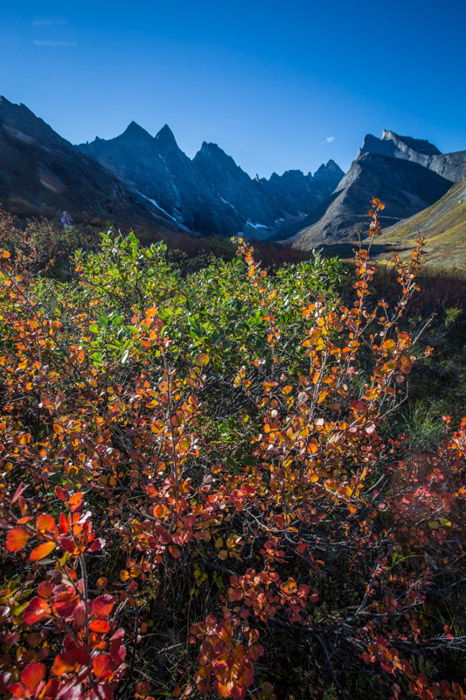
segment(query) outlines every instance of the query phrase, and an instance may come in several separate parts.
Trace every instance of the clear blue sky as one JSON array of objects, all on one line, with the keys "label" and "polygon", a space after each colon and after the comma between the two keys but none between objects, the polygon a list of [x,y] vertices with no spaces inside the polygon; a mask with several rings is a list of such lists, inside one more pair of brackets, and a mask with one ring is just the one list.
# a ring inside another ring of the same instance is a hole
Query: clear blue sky
[{"label": "clear blue sky", "polygon": [[216,142],[250,173],[264,175],[290,168],[313,170],[331,157],[347,169],[365,133],[379,134],[383,128],[431,140],[443,151],[466,149],[465,31],[466,3],[456,0],[396,0],[391,2],[347,0],[143,0],[102,2],[98,0],[0,0],[0,93],[12,101],[24,103],[73,143],[118,135],[133,118],[153,134],[166,122],[171,126],[181,147],[192,157],[203,140]]}]

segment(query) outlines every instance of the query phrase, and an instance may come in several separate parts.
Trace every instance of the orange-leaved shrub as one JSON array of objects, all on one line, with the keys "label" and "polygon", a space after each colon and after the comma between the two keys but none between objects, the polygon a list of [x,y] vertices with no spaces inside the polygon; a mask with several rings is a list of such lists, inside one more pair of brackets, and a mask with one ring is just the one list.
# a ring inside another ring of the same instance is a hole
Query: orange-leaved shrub
[{"label": "orange-leaved shrub", "polygon": [[[345,306],[318,293],[306,296],[283,328],[286,293],[256,260],[249,244],[239,241],[241,284],[248,286],[248,309],[263,329],[262,347],[255,334],[242,336],[239,353],[249,360],[239,365],[218,361],[226,347],[211,348],[183,344],[177,319],[161,315],[156,303],[129,301],[120,290],[130,274],[115,243],[115,266],[106,277],[92,277],[80,258],[76,280],[49,288],[25,255],[4,249],[0,254],[0,509],[2,578],[0,590],[0,691],[1,697],[79,699],[186,697],[265,698],[463,698],[460,663],[465,644],[459,626],[460,584],[465,552],[461,538],[466,421],[455,426],[445,417],[444,436],[435,450],[415,455],[388,428],[408,394],[410,370],[423,353],[417,338],[402,328],[403,317],[416,292],[422,240],[407,262],[396,261],[400,296],[393,306],[370,295],[375,268],[370,259],[370,247],[357,246],[353,305]],[[111,345],[96,351],[96,333],[112,312],[121,314],[116,336],[128,335],[123,356]],[[287,363],[281,350],[297,329],[303,329],[295,348],[296,362]],[[370,240],[378,233],[379,200],[372,200]],[[150,294],[163,299],[163,275]],[[247,347],[247,337],[254,339],[254,353]],[[247,313],[238,301],[236,315]]]}]

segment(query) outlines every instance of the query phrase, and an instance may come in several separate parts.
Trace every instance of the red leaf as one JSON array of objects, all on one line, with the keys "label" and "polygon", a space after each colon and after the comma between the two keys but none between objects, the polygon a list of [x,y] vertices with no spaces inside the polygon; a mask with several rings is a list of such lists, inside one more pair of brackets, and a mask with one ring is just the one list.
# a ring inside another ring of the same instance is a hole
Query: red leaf
[{"label": "red leaf", "polygon": [[81,600],[75,607],[73,612],[73,616],[75,624],[75,626],[79,627],[83,627],[85,625],[86,617],[86,612],[84,603]]},{"label": "red leaf", "polygon": [[92,661],[92,665],[94,673],[97,678],[108,678],[112,676],[113,672],[111,664],[111,659],[110,655],[106,654],[101,654],[101,655],[93,657]]},{"label": "red leaf", "polygon": [[53,591],[53,585],[51,582],[47,581],[42,581],[39,585],[37,589],[38,595],[42,598],[48,598],[52,595]]},{"label": "red leaf", "polygon": [[27,484],[21,483],[17,489],[16,489],[15,493],[12,498],[11,503],[12,504],[14,504],[26,489],[27,488]]},{"label": "red leaf", "polygon": [[115,665],[116,666],[124,660],[126,656],[126,648],[123,646],[124,630],[120,628],[112,635],[110,645],[110,654]]},{"label": "red leaf", "polygon": [[22,683],[15,683],[11,685],[6,688],[12,693],[12,697],[15,698],[24,698],[24,691],[25,689]]},{"label": "red leaf", "polygon": [[182,553],[179,547],[175,545],[169,545],[168,549],[170,553],[173,557],[177,559],[180,558]]},{"label": "red leaf", "polygon": [[59,499],[66,502],[69,496],[68,492],[64,490],[61,486],[56,486],[55,489],[55,494]]},{"label": "red leaf", "polygon": [[46,674],[46,666],[42,663],[37,662],[33,662],[28,665],[21,673],[21,681],[29,690],[33,691],[37,686],[44,678]]},{"label": "red leaf", "polygon": [[66,534],[70,531],[70,526],[68,518],[64,513],[61,513],[59,517],[59,525],[61,534]]},{"label": "red leaf", "polygon": [[96,538],[92,543],[87,549],[88,552],[95,552],[100,551],[103,549],[105,542],[102,538]]},{"label": "red leaf", "polygon": [[74,540],[70,537],[61,536],[59,539],[60,544],[63,550],[68,552],[73,553],[75,549],[75,545]]},{"label": "red leaf", "polygon": [[56,546],[56,542],[52,542],[48,541],[50,542],[45,542],[41,544],[34,548],[30,554],[29,559],[31,561],[36,561],[44,558],[54,550]]},{"label": "red leaf", "polygon": [[50,614],[50,607],[43,599],[38,597],[34,597],[29,603],[25,610],[24,609],[23,618],[26,624],[33,624],[39,621]]},{"label": "red leaf", "polygon": [[24,528],[16,527],[9,531],[6,537],[6,549],[10,552],[15,552],[19,551],[24,548],[30,536]]},{"label": "red leaf", "polygon": [[93,601],[91,607],[91,616],[99,618],[105,618],[109,616],[115,604],[115,601],[112,596],[108,594],[103,594],[105,595],[100,596]]}]

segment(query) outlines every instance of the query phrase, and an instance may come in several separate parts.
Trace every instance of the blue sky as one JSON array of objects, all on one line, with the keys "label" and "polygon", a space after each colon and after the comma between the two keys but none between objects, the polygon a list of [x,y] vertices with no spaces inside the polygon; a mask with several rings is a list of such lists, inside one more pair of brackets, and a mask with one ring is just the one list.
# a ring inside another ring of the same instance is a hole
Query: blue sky
[{"label": "blue sky", "polygon": [[181,148],[192,157],[203,140],[216,142],[251,174],[265,176],[291,168],[315,171],[320,163],[332,158],[347,169],[365,133],[379,134],[383,128],[430,140],[444,151],[466,149],[465,39],[466,3],[455,0],[408,0],[391,2],[347,0],[164,0],[140,1],[2,0],[0,15],[0,92],[13,102],[23,102],[72,143],[116,136],[133,119],[154,134],[165,122],[171,126]]}]

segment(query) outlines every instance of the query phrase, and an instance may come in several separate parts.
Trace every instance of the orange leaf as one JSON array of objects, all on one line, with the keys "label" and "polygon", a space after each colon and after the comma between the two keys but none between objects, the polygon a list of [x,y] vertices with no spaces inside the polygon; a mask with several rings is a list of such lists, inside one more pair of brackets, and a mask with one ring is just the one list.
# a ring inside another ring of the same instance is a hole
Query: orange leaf
[{"label": "orange leaf", "polygon": [[324,390],[319,393],[317,403],[319,404],[323,402],[327,396],[329,392],[326,390]]},{"label": "orange leaf", "polygon": [[46,532],[50,530],[55,527],[55,521],[53,517],[46,514],[42,514],[37,517],[36,525],[37,529],[42,532]]},{"label": "orange leaf", "polygon": [[33,662],[28,665],[21,673],[21,681],[30,691],[34,691],[37,686],[44,678],[46,674],[46,666],[42,663],[37,662]]},{"label": "orange leaf", "polygon": [[168,511],[166,507],[165,506],[161,504],[156,504],[153,509],[153,513],[154,517],[158,518],[162,518],[166,515]]},{"label": "orange leaf", "polygon": [[73,655],[65,652],[65,653],[56,655],[53,663],[51,669],[51,673],[56,676],[61,676],[74,670],[79,662],[75,659]]},{"label": "orange leaf", "polygon": [[15,552],[19,551],[24,548],[30,536],[24,528],[16,527],[8,532],[6,539],[6,549],[10,552]]},{"label": "orange leaf", "polygon": [[95,620],[90,623],[89,628],[91,631],[96,633],[101,634],[107,633],[110,629],[110,627],[109,623],[105,620]]},{"label": "orange leaf", "polygon": [[109,654],[102,654],[93,658],[92,663],[93,670],[96,678],[108,678],[113,675],[111,664],[111,658]]},{"label": "orange leaf", "polygon": [[75,512],[78,508],[79,509],[82,503],[83,499],[83,494],[80,492],[76,492],[72,497],[68,499],[68,505],[71,511],[71,512]]},{"label": "orange leaf", "polygon": [[56,546],[55,542],[48,541],[41,544],[34,548],[30,554],[29,559],[31,561],[37,561],[44,558],[54,550]]}]

